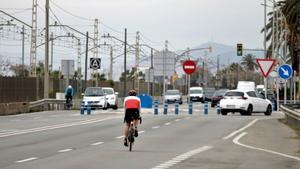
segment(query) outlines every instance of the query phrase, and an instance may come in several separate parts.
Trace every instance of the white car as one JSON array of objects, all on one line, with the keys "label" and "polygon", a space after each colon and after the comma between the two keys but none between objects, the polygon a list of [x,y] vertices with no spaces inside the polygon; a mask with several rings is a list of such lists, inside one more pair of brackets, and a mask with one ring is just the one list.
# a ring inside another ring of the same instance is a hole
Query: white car
[{"label": "white car", "polygon": [[200,102],[204,103],[205,99],[204,92],[203,93],[203,88],[201,87],[191,87],[189,91],[189,94],[190,100],[194,102],[195,101],[200,101]]},{"label": "white car", "polygon": [[90,103],[92,108],[100,108],[104,109],[104,110],[108,108],[108,103],[107,105],[106,97],[102,88],[100,87],[88,87],[85,91],[84,95],[83,93],[83,99],[84,105],[87,109],[89,103]]},{"label": "white car", "polygon": [[182,104],[182,94],[178,91],[180,90],[167,90],[164,96],[164,101],[169,103],[173,103],[171,102],[175,103],[177,101],[180,103],[178,104]]},{"label": "white car", "polygon": [[118,93],[113,91],[115,90],[114,89],[109,87],[104,87],[102,88],[104,92],[104,93],[106,96],[107,101],[108,105],[108,107],[113,108],[114,110],[118,109]]},{"label": "white car", "polygon": [[271,115],[272,111],[272,104],[268,99],[264,99],[261,95],[258,96],[255,91],[232,90],[230,90],[225,93],[223,100],[222,98],[220,102],[221,114],[223,115],[227,115],[227,113],[232,112],[238,112],[242,115],[250,115],[255,112],[256,113],[263,113],[266,115]]}]

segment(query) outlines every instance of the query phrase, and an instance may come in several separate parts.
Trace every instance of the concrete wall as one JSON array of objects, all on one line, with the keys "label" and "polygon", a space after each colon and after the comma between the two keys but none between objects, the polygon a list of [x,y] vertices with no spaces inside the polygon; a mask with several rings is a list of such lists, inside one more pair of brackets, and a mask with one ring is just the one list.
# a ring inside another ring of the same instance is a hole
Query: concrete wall
[{"label": "concrete wall", "polygon": [[0,103],[0,115],[11,115],[23,113],[28,113],[29,111],[29,103],[27,102],[19,102],[17,103]]}]

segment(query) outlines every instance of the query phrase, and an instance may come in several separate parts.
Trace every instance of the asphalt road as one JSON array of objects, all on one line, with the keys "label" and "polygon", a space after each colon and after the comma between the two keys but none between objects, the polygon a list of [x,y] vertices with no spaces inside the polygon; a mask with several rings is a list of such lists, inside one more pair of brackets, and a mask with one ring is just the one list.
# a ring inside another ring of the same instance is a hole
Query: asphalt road
[{"label": "asphalt road", "polygon": [[80,115],[78,111],[45,112],[19,115],[15,116],[0,117],[0,169],[126,169],[197,169],[201,168],[210,169],[243,168],[241,169],[265,168],[276,169],[300,167],[300,158],[299,154],[300,144],[294,131],[276,120],[283,117],[282,112],[276,112],[268,117],[261,114],[255,114],[251,116],[241,116],[236,114],[225,116],[217,115],[216,110],[210,108],[208,116],[203,114],[203,104],[195,104],[193,114],[189,116],[187,105],[181,105],[179,115],[174,114],[174,105],[170,105],[168,115],[163,115],[161,108],[158,115],[153,115],[153,110],[143,110],[143,122],[139,129],[140,133],[131,152],[123,145],[123,110],[92,111],[92,115]]}]

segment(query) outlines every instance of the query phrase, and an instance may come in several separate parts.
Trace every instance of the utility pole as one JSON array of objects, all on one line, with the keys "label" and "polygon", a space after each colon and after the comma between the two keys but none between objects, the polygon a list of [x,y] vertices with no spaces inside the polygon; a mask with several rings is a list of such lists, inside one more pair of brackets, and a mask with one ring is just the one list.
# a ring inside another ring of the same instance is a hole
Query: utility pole
[{"label": "utility pole", "polygon": [[81,68],[81,43],[79,38],[78,40],[78,46],[77,53],[78,51],[77,56],[77,78],[78,76],[77,80],[78,84],[77,82],[78,86],[77,84],[78,90],[79,94],[80,93],[82,92],[81,88],[82,90],[82,80],[81,75],[82,77],[81,73],[82,75]]},{"label": "utility pole", "polygon": [[127,50],[127,30],[125,27],[125,33],[124,48],[124,86],[123,91],[124,89],[123,94],[124,98],[125,97],[127,92],[126,91],[126,78],[127,74],[126,69],[126,64]]},{"label": "utility pole", "polygon": [[218,55],[217,60],[217,77],[216,75],[217,79],[217,88],[218,90],[221,86],[221,76],[220,78],[221,75],[220,70],[219,57]]},{"label": "utility pole", "polygon": [[166,63],[166,57],[168,50],[168,40],[166,40],[165,43],[165,48],[163,54],[163,93],[165,96],[166,86],[166,77],[165,79],[166,75],[166,69],[165,71],[166,67],[165,69],[166,65],[165,67]]},{"label": "utility pole", "polygon": [[31,39],[30,57],[30,76],[35,77],[36,77],[36,54],[37,36],[37,0],[33,0],[32,13],[32,22]]},{"label": "utility pole", "polygon": [[136,49],[135,47],[136,51],[136,57],[135,61],[136,61],[135,65],[136,69],[135,76],[135,87],[137,92],[139,93],[139,66],[140,58],[139,60],[140,51],[139,46],[140,48],[139,44],[140,46],[139,42],[140,38],[139,32],[136,32]]},{"label": "utility pole", "polygon": [[45,57],[44,74],[44,99],[49,98],[49,66],[49,62],[48,64],[49,58],[49,0],[46,0],[46,4],[45,9],[46,13],[45,18],[46,22],[45,23],[45,42],[46,40],[45,49]]},{"label": "utility pole", "polygon": [[22,65],[23,73],[22,73],[24,78],[25,75],[25,70],[24,72],[25,67],[24,63],[25,55],[25,28],[23,24],[22,29]]},{"label": "utility pole", "polygon": [[81,91],[84,91],[87,87],[87,69],[88,55],[88,48],[89,34],[90,33],[86,32],[86,44],[85,59],[85,79],[84,86],[84,90]]},{"label": "utility pole", "polygon": [[110,69],[109,76],[109,80],[113,80],[113,48],[111,45],[110,50]]},{"label": "utility pole", "polygon": [[153,61],[153,48],[151,48],[151,67],[150,68],[153,73],[152,72],[153,79],[152,77],[153,80],[150,84],[150,93],[152,97],[153,95],[154,87],[153,89],[154,85],[153,86],[154,81],[154,76]]},{"label": "utility pole", "polygon": [[[99,54],[98,49],[98,41],[99,43],[98,36],[99,38],[98,34],[99,34],[98,30],[98,26],[99,24],[98,19],[95,19],[94,28],[94,58],[98,58],[98,52]],[[96,86],[98,86],[98,69],[94,69],[93,72],[95,76]]]},{"label": "utility pole", "polygon": [[53,52],[54,42],[53,35],[52,31],[50,36],[51,46],[51,62],[49,68],[50,66],[50,71],[54,70],[53,69]]},{"label": "utility pole", "polygon": [[[190,74],[188,74],[187,77],[187,102],[191,101],[190,100],[189,96],[190,94],[190,89],[189,91],[190,87]],[[189,55],[190,51],[190,49],[188,46],[187,50],[186,55],[188,59],[189,61],[190,59],[190,53]]]}]

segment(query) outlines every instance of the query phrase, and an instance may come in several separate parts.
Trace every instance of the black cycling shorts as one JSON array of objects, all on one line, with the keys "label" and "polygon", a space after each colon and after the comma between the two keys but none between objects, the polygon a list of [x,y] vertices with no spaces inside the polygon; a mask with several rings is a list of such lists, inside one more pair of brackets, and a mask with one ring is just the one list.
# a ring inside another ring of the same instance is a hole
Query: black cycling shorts
[{"label": "black cycling shorts", "polygon": [[139,109],[132,108],[130,109],[126,109],[124,120],[124,122],[128,123],[129,124],[134,118],[134,120],[138,120],[140,116],[140,114]]}]

